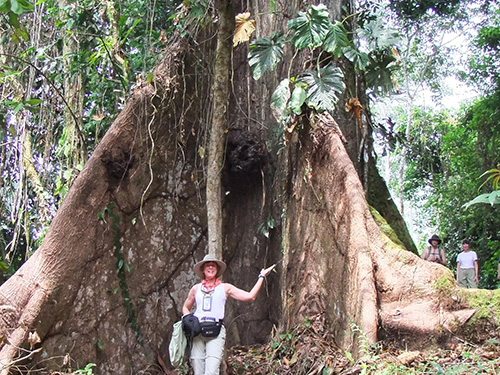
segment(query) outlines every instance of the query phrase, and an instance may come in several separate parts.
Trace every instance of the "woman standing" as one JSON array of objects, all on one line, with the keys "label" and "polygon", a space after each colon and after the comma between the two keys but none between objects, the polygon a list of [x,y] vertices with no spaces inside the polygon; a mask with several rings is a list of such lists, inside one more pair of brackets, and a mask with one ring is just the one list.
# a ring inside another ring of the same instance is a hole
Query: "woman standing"
[{"label": "woman standing", "polygon": [[224,272],[227,264],[211,255],[207,255],[193,267],[196,275],[202,279],[201,283],[194,285],[190,291],[182,309],[183,314],[189,314],[195,305],[194,316],[198,318],[203,328],[202,334],[194,337],[190,356],[194,375],[218,375],[223,355],[226,333],[223,322],[227,297],[240,301],[254,301],[262,286],[265,277],[271,272],[275,265],[261,270],[256,283],[249,293],[228,283],[224,283],[218,279]]}]

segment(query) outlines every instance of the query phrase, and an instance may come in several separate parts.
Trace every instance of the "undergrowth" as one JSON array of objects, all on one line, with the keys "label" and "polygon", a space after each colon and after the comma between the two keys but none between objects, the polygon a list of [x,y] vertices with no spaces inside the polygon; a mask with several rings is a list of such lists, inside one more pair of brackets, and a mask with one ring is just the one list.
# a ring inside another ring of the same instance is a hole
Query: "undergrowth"
[{"label": "undergrowth", "polygon": [[318,315],[304,321],[288,333],[274,333],[268,345],[230,348],[227,369],[227,374],[232,375],[252,374],[259,375],[280,375],[284,374],[303,375],[329,375],[333,374],[348,375],[394,375],[427,374],[449,375],[462,374],[472,375],[479,374],[500,375],[500,342],[496,339],[490,339],[477,346],[456,338],[453,350],[436,348],[423,351],[406,351],[389,346],[382,342],[371,344],[361,330],[355,325],[351,323],[351,331],[357,343],[358,355],[357,360],[350,352],[341,350],[335,343],[323,316]]}]

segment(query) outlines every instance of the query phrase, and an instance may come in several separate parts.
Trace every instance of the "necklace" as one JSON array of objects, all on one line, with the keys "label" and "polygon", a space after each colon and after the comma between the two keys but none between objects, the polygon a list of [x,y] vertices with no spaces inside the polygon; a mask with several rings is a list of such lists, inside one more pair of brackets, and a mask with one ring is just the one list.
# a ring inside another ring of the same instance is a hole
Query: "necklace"
[{"label": "necklace", "polygon": [[219,279],[215,279],[215,281],[209,285],[207,280],[205,279],[203,279],[201,285],[202,283],[202,292],[205,293],[209,294],[213,292],[217,286],[218,286],[222,283],[221,282]]}]

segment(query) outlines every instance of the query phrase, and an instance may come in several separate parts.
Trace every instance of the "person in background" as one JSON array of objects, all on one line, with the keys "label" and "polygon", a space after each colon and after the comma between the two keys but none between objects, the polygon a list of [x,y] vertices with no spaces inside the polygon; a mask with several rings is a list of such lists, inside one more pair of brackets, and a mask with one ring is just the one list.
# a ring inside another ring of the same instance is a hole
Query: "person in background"
[{"label": "person in background", "polygon": [[478,260],[476,252],[470,250],[470,242],[467,238],[462,241],[462,247],[463,251],[458,255],[457,260],[457,280],[460,286],[468,288],[477,288],[478,282]]},{"label": "person in background", "polygon": [[434,234],[428,240],[430,246],[426,247],[423,252],[421,258],[433,262],[439,263],[446,266],[447,263],[445,255],[444,249],[438,247],[442,241],[438,236]]},{"label": "person in background", "polygon": [[[195,273],[202,281],[192,287],[183,305],[182,311],[185,316],[191,313],[191,309],[195,306],[194,316],[198,319],[201,325],[208,325],[207,336],[202,328],[202,333],[194,337],[190,357],[194,375],[218,375],[223,355],[226,333],[223,322],[227,297],[240,301],[254,301],[264,282],[264,278],[271,272],[275,265],[269,267],[260,271],[256,283],[249,293],[228,283],[224,283],[218,279],[224,272],[227,265],[222,261],[209,254],[204,257],[202,261],[195,264],[194,269]],[[210,327],[211,323],[215,327]]]}]

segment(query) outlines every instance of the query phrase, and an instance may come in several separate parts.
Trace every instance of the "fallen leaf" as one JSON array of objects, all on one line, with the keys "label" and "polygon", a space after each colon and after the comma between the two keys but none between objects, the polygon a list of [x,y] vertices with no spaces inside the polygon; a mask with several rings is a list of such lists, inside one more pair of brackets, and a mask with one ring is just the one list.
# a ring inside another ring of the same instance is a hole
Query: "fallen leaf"
[{"label": "fallen leaf", "polygon": [[406,366],[407,365],[414,361],[416,359],[417,359],[420,354],[420,352],[418,351],[413,351],[409,352],[403,352],[402,354],[398,355],[397,359],[401,364]]}]

